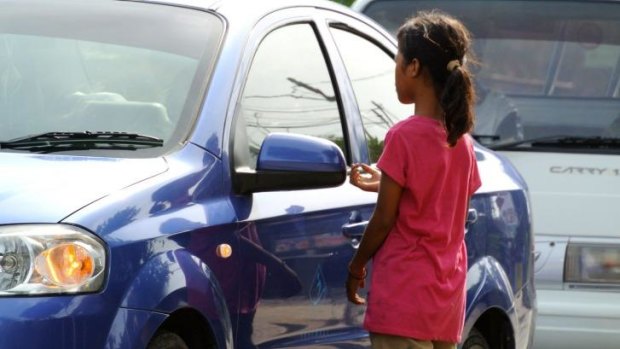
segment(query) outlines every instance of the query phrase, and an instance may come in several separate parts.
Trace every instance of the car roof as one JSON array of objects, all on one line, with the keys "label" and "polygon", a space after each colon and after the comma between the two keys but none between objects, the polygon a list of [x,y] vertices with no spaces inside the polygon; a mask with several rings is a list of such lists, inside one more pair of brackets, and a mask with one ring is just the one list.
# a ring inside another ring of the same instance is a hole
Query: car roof
[{"label": "car roof", "polygon": [[350,10],[346,7],[333,1],[323,0],[256,0],[252,1],[244,0],[129,0],[132,1],[175,5],[213,11],[222,15],[227,18],[254,20],[261,18],[267,14],[279,9],[295,7],[311,7],[338,10]]},{"label": "car roof", "polygon": [[[353,10],[359,11],[365,8],[369,4],[373,2],[382,2],[382,0],[355,0],[351,7]],[[620,2],[620,0],[543,0],[546,1],[566,1],[585,2],[616,3]],[[539,2],[542,0],[486,0],[489,1],[526,1]],[[414,2],[417,0],[408,0]],[[466,0],[459,0],[462,1],[468,1]],[[385,0],[388,1],[390,0]]]}]

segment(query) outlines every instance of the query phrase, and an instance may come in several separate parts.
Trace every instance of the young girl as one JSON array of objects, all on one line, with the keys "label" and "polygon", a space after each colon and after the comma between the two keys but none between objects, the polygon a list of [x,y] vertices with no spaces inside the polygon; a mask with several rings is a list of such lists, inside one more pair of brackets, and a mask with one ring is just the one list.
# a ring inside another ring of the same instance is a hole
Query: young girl
[{"label": "young girl", "polygon": [[[470,74],[464,66],[466,54],[470,45],[470,34],[461,22],[450,16],[437,12],[419,14],[402,25],[397,34],[398,44],[395,73],[396,90],[401,103],[415,103],[415,115],[395,124],[386,135],[384,149],[378,164],[379,172],[366,165],[354,165],[350,179],[351,183],[364,190],[379,192],[377,204],[356,254],[350,263],[347,284],[347,296],[354,304],[364,304],[366,300],[357,295],[358,288],[364,287],[367,261],[373,258],[373,270],[364,325],[369,332],[373,348],[454,348],[461,339],[465,307],[465,283],[467,260],[464,232],[466,213],[471,195],[481,185],[471,138],[467,133],[472,129],[474,118],[472,108],[475,96]],[[361,169],[370,174],[368,178],[360,174]]]}]

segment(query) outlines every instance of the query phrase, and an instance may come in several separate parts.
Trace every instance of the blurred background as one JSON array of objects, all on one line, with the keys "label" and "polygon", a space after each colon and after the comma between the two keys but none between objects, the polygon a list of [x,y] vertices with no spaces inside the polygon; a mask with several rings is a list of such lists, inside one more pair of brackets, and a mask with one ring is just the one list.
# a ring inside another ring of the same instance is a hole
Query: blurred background
[{"label": "blurred background", "polygon": [[332,0],[332,1],[342,4],[346,6],[350,6],[354,1],[355,0]]}]

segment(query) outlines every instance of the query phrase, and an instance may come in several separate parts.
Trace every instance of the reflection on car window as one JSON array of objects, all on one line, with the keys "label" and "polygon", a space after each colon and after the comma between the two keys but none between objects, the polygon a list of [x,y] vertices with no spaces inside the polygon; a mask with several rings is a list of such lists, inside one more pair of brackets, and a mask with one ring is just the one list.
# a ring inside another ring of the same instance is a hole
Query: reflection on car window
[{"label": "reflection on car window", "polygon": [[256,163],[256,156],[265,137],[271,132],[287,132],[314,136],[334,141],[346,153],[342,123],[334,87],[327,65],[313,28],[308,24],[296,24],[277,29],[270,33],[261,43],[254,57],[240,102],[238,120],[244,121],[250,155],[249,166],[254,167]]},{"label": "reflection on car window", "polygon": [[[554,43],[549,41],[496,38],[481,39],[475,43],[476,52],[482,60],[480,69],[477,75],[478,81],[487,88],[505,93],[528,94],[540,95],[544,92],[547,76],[548,64],[553,55]],[[522,54],[525,52],[536,52],[536,54]]]},{"label": "reflection on car window", "polygon": [[362,119],[366,138],[369,149],[370,159],[372,163],[376,162],[382,150],[384,137],[389,128],[396,122],[413,114],[413,106],[399,103],[394,86],[394,68],[395,64],[393,58],[379,47],[366,39],[348,31],[332,27],[332,32],[349,76],[355,94]]},{"label": "reflection on car window", "polygon": [[[216,50],[222,23],[214,16],[197,11],[165,6],[146,6],[135,3],[112,6],[103,2],[89,4],[76,4],[69,9],[43,3],[30,13],[19,11],[0,14],[3,25],[0,31],[0,141],[48,132],[126,132],[154,136],[168,142],[176,131],[189,130],[192,115],[182,113],[184,109],[195,111],[200,100],[200,88],[191,88],[196,76],[204,77]],[[46,21],[34,22],[28,19],[20,20],[21,16],[46,18]],[[70,11],[71,15],[59,14],[59,11]],[[78,19],[70,22],[67,18]]]},{"label": "reflection on car window", "polygon": [[[410,1],[387,0],[372,2],[363,12],[394,32],[406,16],[421,10],[439,9],[455,15],[464,22],[473,34],[475,51],[480,64],[474,71],[479,98],[476,110],[476,134],[483,137],[489,145],[544,137],[619,138],[620,111],[620,12],[616,3],[561,1],[537,1],[534,7],[530,1],[464,1],[430,0]],[[563,151],[572,146],[563,144]]]},{"label": "reflection on car window", "polygon": [[[169,137],[179,116],[197,66],[197,60],[167,53],[138,48],[78,40],[5,34],[0,37],[0,55],[4,58],[5,66],[0,75],[3,81],[1,93],[6,97],[1,100],[5,117],[13,119],[10,130],[3,129],[1,139],[7,139],[15,136],[54,131],[119,131],[145,134],[165,139]],[[20,115],[31,122],[19,122]]]},{"label": "reflection on car window", "polygon": [[562,56],[557,77],[550,92],[552,95],[563,96],[594,97],[604,97],[610,94],[613,85],[611,79],[614,75],[617,63],[620,58],[620,46],[615,45],[600,45],[585,43],[566,42],[563,48]]}]

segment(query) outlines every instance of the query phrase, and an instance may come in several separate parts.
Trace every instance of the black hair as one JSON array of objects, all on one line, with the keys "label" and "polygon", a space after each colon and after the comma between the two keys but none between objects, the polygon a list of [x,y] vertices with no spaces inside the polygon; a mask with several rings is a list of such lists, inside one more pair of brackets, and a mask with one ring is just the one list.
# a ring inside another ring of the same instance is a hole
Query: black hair
[{"label": "black hair", "polygon": [[468,53],[471,42],[471,35],[463,23],[448,14],[436,10],[429,12],[421,12],[406,21],[397,31],[398,49],[407,65],[415,59],[419,61],[422,69],[427,68],[433,81],[433,85],[441,107],[444,113],[444,122],[447,133],[447,142],[452,148],[463,134],[470,132],[474,124],[474,114],[473,107],[475,99],[475,93],[472,76],[465,64],[466,53],[471,61],[472,57]]}]

